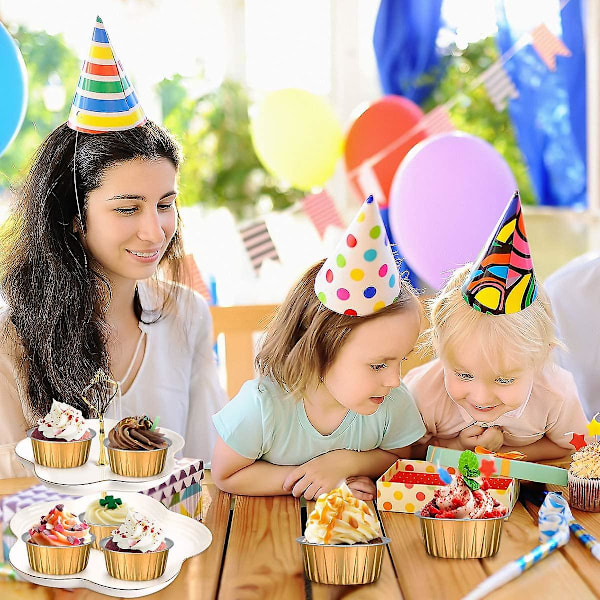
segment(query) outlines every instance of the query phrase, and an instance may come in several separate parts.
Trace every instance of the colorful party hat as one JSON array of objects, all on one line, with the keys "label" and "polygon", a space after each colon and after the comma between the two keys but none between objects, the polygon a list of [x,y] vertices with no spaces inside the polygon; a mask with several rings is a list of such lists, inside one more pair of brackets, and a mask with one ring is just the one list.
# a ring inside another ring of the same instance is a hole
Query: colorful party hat
[{"label": "colorful party hat", "polygon": [[133,88],[114,52],[102,20],[97,16],[88,58],[84,62],[68,120],[68,124],[72,129],[87,133],[98,133],[131,129],[145,122],[146,117]]},{"label": "colorful party hat", "polygon": [[400,292],[399,273],[379,210],[373,196],[369,196],[339,242],[332,256],[326,259],[316,277],[315,284],[315,292],[322,304],[334,312],[354,316],[363,316],[371,314],[391,304]]},{"label": "colorful party hat", "polygon": [[537,295],[537,285],[525,229],[519,194],[517,190],[509,202],[490,239],[483,249],[462,288],[463,297],[472,308],[493,315],[508,314],[520,311],[532,304]]}]

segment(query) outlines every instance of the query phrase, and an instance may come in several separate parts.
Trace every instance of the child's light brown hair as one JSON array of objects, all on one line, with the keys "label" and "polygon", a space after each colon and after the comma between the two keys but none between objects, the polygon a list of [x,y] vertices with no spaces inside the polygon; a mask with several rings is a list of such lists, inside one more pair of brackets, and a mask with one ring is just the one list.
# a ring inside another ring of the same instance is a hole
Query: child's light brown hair
[{"label": "child's light brown hair", "polygon": [[445,357],[456,360],[460,357],[460,349],[463,345],[478,342],[481,346],[481,353],[491,365],[499,371],[504,368],[503,358],[509,356],[522,360],[523,364],[537,369],[542,368],[550,358],[552,348],[562,345],[555,335],[555,323],[550,302],[538,281],[538,295],[531,305],[519,312],[502,315],[490,315],[473,309],[463,298],[461,287],[469,275],[472,265],[468,264],[455,270],[443,289],[426,305],[431,326],[425,333],[421,347],[433,350],[438,357]]},{"label": "child's light brown hair", "polygon": [[407,280],[400,276],[400,293],[395,301],[374,314],[360,317],[339,314],[325,307],[316,296],[314,289],[315,280],[324,259],[307,270],[287,296],[266,331],[261,348],[256,357],[255,364],[260,375],[269,377],[296,398],[300,398],[309,386],[317,383],[319,378],[323,377],[345,342],[349,333],[359,325],[382,316],[408,310],[412,307],[421,310],[415,291]]}]

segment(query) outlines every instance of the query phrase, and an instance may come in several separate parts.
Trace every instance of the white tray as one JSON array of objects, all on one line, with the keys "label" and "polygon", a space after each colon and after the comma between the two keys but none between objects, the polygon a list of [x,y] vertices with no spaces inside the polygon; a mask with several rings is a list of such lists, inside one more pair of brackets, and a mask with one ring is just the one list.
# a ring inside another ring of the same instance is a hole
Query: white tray
[{"label": "white tray", "polygon": [[[48,487],[65,494],[79,495],[107,490],[107,482],[113,491],[142,491],[151,487],[155,487],[168,480],[175,469],[175,454],[181,450],[185,443],[184,438],[174,431],[160,426],[160,431],[173,442],[168,450],[164,469],[161,474],[151,477],[132,477],[122,476],[112,472],[109,465],[98,467],[97,462],[99,454],[99,423],[97,419],[90,419],[85,421],[90,429],[95,430],[97,435],[93,437],[88,461],[80,467],[64,469],[45,467],[35,463],[32,445],[30,438],[23,439],[15,446],[15,451],[21,463],[26,467],[33,470],[36,477]],[[108,432],[118,421],[113,419],[105,419],[105,434],[108,438]]]},{"label": "white tray", "polygon": [[[10,522],[11,529],[17,537],[17,541],[10,551],[9,560],[13,568],[26,580],[39,585],[62,588],[85,588],[111,596],[126,598],[134,598],[157,592],[171,583],[177,576],[185,560],[202,552],[209,546],[212,540],[212,534],[208,528],[194,519],[170,511],[159,502],[149,497],[136,493],[119,493],[120,497],[140,512],[156,521],[162,529],[165,536],[173,540],[174,546],[169,552],[165,573],[159,578],[147,582],[125,581],[111,577],[106,570],[104,558],[102,551],[91,548],[89,563],[85,570],[77,574],[62,576],[45,575],[32,570],[27,557],[26,544],[21,539],[21,535],[25,532],[55,505],[57,501],[39,503],[28,507],[18,512]],[[68,511],[76,515],[84,511],[91,502],[100,497],[99,494],[89,494],[76,500],[60,500]],[[116,491],[111,488],[109,494]]]}]

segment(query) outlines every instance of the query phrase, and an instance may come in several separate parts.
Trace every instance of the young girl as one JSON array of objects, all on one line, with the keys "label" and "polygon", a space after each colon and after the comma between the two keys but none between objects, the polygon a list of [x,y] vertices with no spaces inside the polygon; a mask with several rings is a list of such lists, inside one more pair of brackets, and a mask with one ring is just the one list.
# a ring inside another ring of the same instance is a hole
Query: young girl
[{"label": "young girl", "polygon": [[[174,282],[179,282],[182,247],[176,203],[179,150],[167,132],[144,118],[134,93],[128,90],[125,114],[114,118],[116,99],[102,100],[100,91],[86,104],[84,92],[101,83],[114,87],[119,79],[117,65],[100,65],[110,81],[102,82],[102,75],[86,78],[96,67],[92,57],[84,66],[70,119],[50,134],[38,151],[4,236],[0,259],[0,291],[8,306],[0,315],[0,478],[26,475],[14,456],[14,446],[37,420],[49,411],[53,399],[71,404],[93,419],[80,395],[100,367],[120,382],[120,398],[115,399],[106,416],[111,417],[145,414],[160,415],[161,424],[186,436],[185,455],[209,460],[214,440],[210,418],[227,400],[220,388],[212,352],[212,332],[209,308],[200,296],[176,283],[159,282],[156,278],[158,265],[167,266]],[[97,47],[111,49],[100,21],[93,32]],[[111,116],[102,115],[103,102],[109,102]]]},{"label": "young girl", "polygon": [[212,477],[219,487],[228,492],[249,495],[280,495],[289,493],[311,499],[331,490],[348,477],[359,476],[349,481],[358,497],[372,500],[375,490],[371,477],[377,477],[400,456],[409,456],[407,446],[421,437],[426,432],[412,399],[400,380],[401,362],[414,346],[420,330],[421,315],[419,302],[409,284],[399,276],[376,205],[370,197],[365,203],[332,257],[310,268],[290,292],[270,326],[256,361],[260,377],[245,383],[238,395],[212,419],[219,435],[212,460]]},{"label": "young girl", "polygon": [[510,202],[491,240],[474,267],[467,265],[456,270],[444,288],[430,304],[429,342],[438,358],[409,372],[404,381],[414,397],[425,423],[427,434],[419,443],[423,455],[428,444],[463,450],[481,446],[493,451],[518,449],[531,461],[559,458],[571,451],[573,434],[587,434],[586,421],[571,374],[553,363],[550,350],[558,344],[551,307],[541,287],[536,283],[526,238],[518,192]]}]

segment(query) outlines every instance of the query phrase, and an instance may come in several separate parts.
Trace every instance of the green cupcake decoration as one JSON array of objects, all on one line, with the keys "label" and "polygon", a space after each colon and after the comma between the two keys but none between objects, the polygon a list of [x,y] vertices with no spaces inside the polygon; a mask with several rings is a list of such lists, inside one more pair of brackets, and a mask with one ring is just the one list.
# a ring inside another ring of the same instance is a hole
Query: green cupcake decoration
[{"label": "green cupcake decoration", "polygon": [[482,486],[475,479],[476,477],[480,477],[481,473],[479,467],[479,462],[476,454],[469,450],[465,450],[460,454],[458,466],[460,472],[466,485],[472,490],[477,490]]},{"label": "green cupcake decoration", "polygon": [[116,498],[111,495],[106,496],[106,497],[99,499],[99,505],[108,509],[113,510],[118,508],[118,506],[122,504],[121,498]]}]

